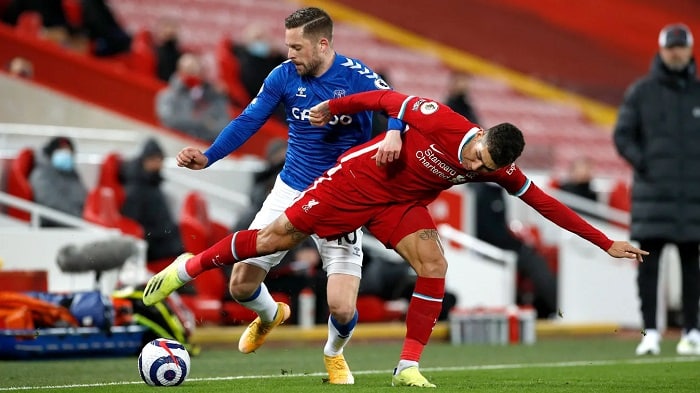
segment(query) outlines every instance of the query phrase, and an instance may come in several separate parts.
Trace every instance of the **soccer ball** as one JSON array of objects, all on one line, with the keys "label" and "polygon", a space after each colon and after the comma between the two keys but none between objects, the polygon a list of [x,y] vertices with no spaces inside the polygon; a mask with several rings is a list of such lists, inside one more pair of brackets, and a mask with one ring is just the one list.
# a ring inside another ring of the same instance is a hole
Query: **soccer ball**
[{"label": "soccer ball", "polygon": [[146,384],[153,386],[175,386],[181,384],[186,378],[190,370],[190,358],[189,354],[183,345],[177,341],[163,338],[158,338],[145,345],[140,354],[138,360],[138,368],[141,377]]}]

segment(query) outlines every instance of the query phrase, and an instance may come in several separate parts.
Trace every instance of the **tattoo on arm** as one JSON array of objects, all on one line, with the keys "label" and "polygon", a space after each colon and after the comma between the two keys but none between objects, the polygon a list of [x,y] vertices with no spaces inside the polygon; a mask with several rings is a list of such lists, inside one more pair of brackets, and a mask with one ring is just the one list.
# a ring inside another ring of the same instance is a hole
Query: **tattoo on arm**
[{"label": "tattoo on arm", "polygon": [[295,242],[297,242],[304,239],[307,235],[299,231],[289,222],[288,222],[286,223],[285,224],[285,228],[286,234],[290,235]]}]

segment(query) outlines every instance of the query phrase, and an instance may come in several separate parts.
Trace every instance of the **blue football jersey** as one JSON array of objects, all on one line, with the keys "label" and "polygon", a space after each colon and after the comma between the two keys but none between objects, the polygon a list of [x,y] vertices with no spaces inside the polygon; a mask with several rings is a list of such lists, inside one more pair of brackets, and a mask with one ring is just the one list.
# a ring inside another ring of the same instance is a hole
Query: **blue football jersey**
[{"label": "blue football jersey", "polygon": [[336,54],[333,65],[321,77],[299,76],[292,61],[286,61],[274,69],[266,78],[258,94],[238,117],[231,121],[223,130],[204,154],[208,157],[210,165],[237,149],[265,123],[280,103],[284,104],[288,126],[288,146],[285,163],[280,175],[283,181],[295,190],[303,190],[328,169],[336,163],[337,158],[349,148],[369,140],[371,136],[372,120],[372,112],[368,111],[350,115],[337,115],[324,127],[313,127],[309,121],[309,113],[311,108],[321,102],[330,99],[365,91],[391,88],[375,72],[358,60]]}]

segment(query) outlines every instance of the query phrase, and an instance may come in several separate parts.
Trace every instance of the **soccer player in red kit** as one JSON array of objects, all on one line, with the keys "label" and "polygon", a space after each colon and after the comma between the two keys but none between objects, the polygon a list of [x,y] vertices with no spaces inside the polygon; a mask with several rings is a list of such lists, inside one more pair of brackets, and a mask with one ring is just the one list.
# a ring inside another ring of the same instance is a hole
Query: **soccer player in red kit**
[{"label": "soccer player in red kit", "polygon": [[[499,184],[511,194],[520,198],[549,220],[600,247],[613,257],[641,259],[648,253],[625,241],[613,241],[560,202],[545,193],[529,180],[514,162],[521,154],[525,143],[521,131],[512,124],[504,123],[485,130],[438,102],[393,91],[373,91],[322,102],[311,109],[310,120],[313,125],[324,125],[335,115],[353,113],[366,110],[383,110],[390,116],[403,120],[408,125],[404,131],[390,131],[350,150],[340,157],[337,165],[318,178],[284,214],[263,229],[238,231],[203,252],[185,260],[178,260],[149,280],[144,293],[144,303],[152,304],[163,299],[170,293],[206,270],[249,258],[291,248],[313,233],[323,238],[336,239],[364,225],[373,235],[408,261],[418,276],[406,318],[407,331],[399,362],[392,379],[394,386],[436,387],[419,372],[418,363],[440,312],[447,267],[437,230],[426,206],[443,191],[454,185],[469,182],[493,182]],[[400,152],[386,146],[400,144]]]}]

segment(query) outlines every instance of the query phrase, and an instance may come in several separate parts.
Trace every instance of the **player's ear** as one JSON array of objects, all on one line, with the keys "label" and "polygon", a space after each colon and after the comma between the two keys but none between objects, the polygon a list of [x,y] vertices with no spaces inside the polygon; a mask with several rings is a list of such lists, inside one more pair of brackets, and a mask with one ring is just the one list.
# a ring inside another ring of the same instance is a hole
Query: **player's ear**
[{"label": "player's ear", "polygon": [[328,49],[330,46],[330,44],[327,38],[324,38],[322,37],[319,42],[319,48],[321,52],[325,53]]}]

